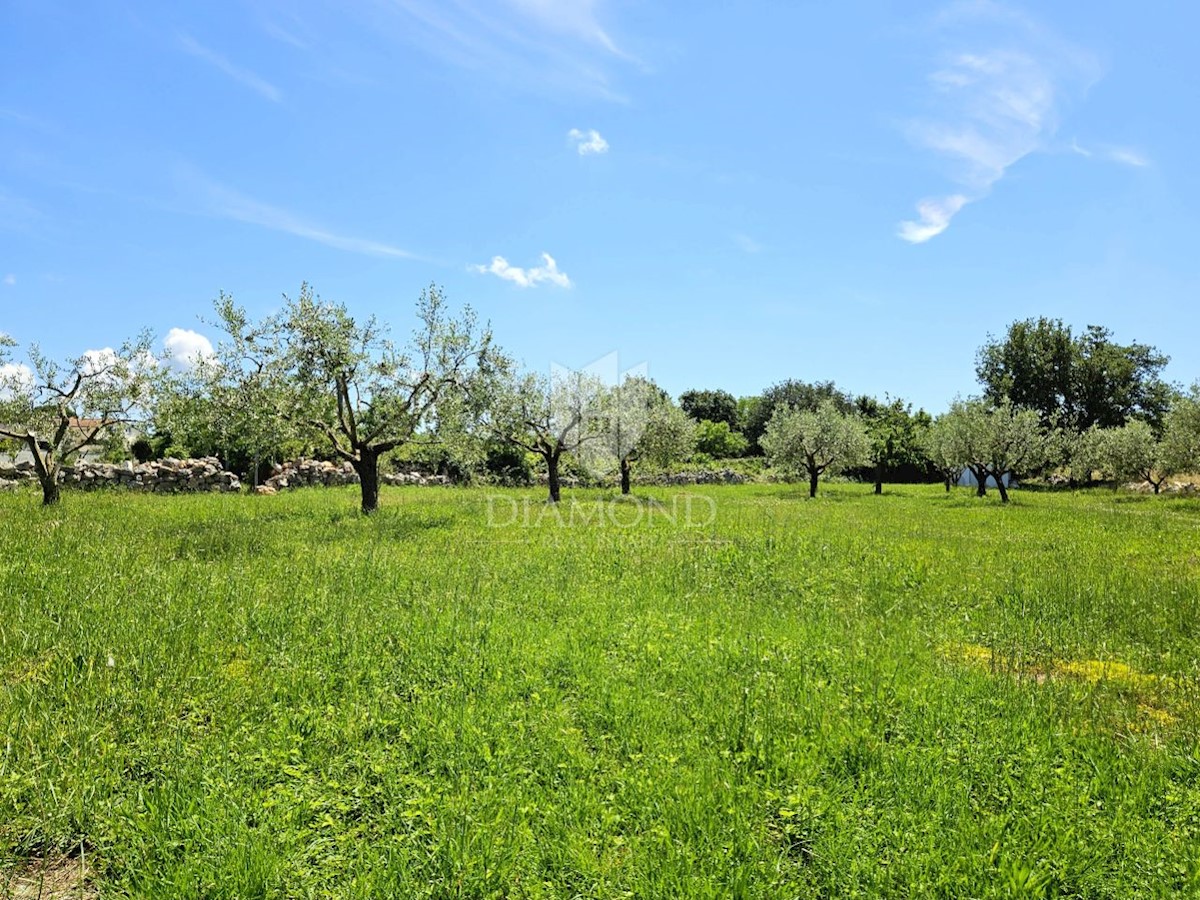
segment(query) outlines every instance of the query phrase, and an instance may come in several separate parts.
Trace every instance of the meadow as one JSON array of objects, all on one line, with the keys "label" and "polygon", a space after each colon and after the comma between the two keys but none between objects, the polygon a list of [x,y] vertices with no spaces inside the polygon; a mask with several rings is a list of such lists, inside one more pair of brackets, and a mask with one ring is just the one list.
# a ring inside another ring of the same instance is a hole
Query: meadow
[{"label": "meadow", "polygon": [[568,491],[576,515],[546,515],[538,490],[386,488],[375,516],[358,515],[356,489],[312,489],[272,497],[67,494],[60,509],[42,510],[33,494],[0,495],[0,895],[29,896],[37,867],[76,866],[100,897],[177,898],[425,897],[452,898],[1147,897],[1200,895],[1200,501],[1111,493],[1015,493],[1012,505],[938,487],[892,487],[877,498],[866,485],[830,485],[813,501],[799,484],[640,490],[640,506],[603,491]]}]

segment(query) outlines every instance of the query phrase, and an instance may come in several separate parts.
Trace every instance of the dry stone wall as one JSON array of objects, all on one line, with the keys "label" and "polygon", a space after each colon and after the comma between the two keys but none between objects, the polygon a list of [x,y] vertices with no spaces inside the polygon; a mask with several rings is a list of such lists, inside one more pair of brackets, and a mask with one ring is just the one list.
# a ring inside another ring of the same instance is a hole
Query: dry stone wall
[{"label": "dry stone wall", "polygon": [[[274,473],[263,485],[276,491],[301,487],[350,485],[359,483],[360,479],[349,462],[335,463],[321,460],[302,459],[274,465]],[[426,475],[417,472],[381,474],[380,481],[385,484],[396,485],[444,485],[449,482],[444,476]]]},{"label": "dry stone wall", "polygon": [[[115,464],[96,462],[81,462],[61,468],[59,479],[62,484],[86,488],[119,487],[146,492],[163,493],[234,492],[240,490],[240,482],[236,474],[223,470],[218,458],[209,457],[197,459],[165,459],[137,464],[130,462]],[[36,479],[32,462],[25,461],[15,464],[0,464],[0,480],[16,483]]]}]

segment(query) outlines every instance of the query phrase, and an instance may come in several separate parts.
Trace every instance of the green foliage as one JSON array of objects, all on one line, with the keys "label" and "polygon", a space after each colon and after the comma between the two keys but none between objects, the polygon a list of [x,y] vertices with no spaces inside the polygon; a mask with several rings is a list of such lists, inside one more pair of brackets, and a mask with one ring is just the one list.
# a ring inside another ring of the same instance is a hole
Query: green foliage
[{"label": "green foliage", "polygon": [[1006,399],[1015,406],[1037,410],[1045,423],[1082,431],[1094,425],[1105,428],[1119,426],[1134,417],[1147,421],[1158,430],[1171,402],[1171,388],[1160,378],[1169,358],[1147,344],[1116,344],[1109,329],[1093,325],[1077,336],[1059,319],[1037,318],[1011,323],[1003,340],[991,338],[978,352],[976,372],[987,399],[995,405]]},{"label": "green foliage", "polygon": [[359,323],[343,304],[324,302],[305,283],[296,299],[285,298],[285,309],[256,323],[228,295],[220,295],[215,308],[226,336],[199,398],[216,400],[220,411],[250,410],[251,419],[239,419],[244,440],[258,449],[280,423],[323,442],[334,457],[351,462],[361,479],[361,510],[371,513],[378,503],[378,463],[381,456],[413,442],[446,444],[464,439],[465,423],[476,411],[472,405],[473,386],[486,376],[493,350],[490,329],[481,328],[469,307],[456,318],[448,314],[446,297],[435,284],[423,291],[417,303],[418,325],[407,345],[397,345],[387,335],[388,329],[373,316]]},{"label": "green foliage", "polygon": [[907,466],[919,470],[927,468],[931,463],[925,452],[925,434],[931,423],[931,417],[923,410],[913,413],[910,405],[899,399],[885,398],[883,402],[863,395],[854,402],[865,424],[870,445],[868,457],[878,483],[888,472]]},{"label": "green foliage", "polygon": [[761,395],[741,397],[737,400],[737,430],[747,435],[752,422],[758,421],[759,415],[759,408],[765,401]]},{"label": "green foliage", "polygon": [[748,438],[732,430],[727,422],[714,422],[705,420],[697,423],[695,427],[695,450],[713,459],[722,459],[743,456],[749,446]]},{"label": "green foliage", "polygon": [[[58,475],[64,462],[73,459],[80,451],[100,441],[109,440],[113,432],[135,419],[149,402],[161,375],[159,363],[150,352],[151,338],[147,331],[134,340],[125,342],[119,350],[90,351],[65,362],[49,359],[34,345],[28,349],[29,369],[7,365],[0,373],[0,438],[15,441],[31,454],[46,506],[59,501]],[[9,349],[16,344],[6,336],[0,343],[0,362],[9,359]]]},{"label": "green foliage", "polygon": [[111,463],[119,463],[131,459],[131,448],[122,429],[118,428],[111,428],[103,436],[100,443],[100,457],[103,461]]},{"label": "green foliage", "polygon": [[278,319],[253,323],[232,297],[222,292],[214,303],[218,324],[226,334],[213,355],[197,359],[189,370],[173,373],[161,390],[155,410],[155,429],[162,454],[169,448],[179,449],[188,457],[217,456],[230,469],[251,477],[256,466],[300,455],[311,455],[312,435],[306,435],[295,420],[281,413],[294,393],[295,384],[289,380],[283,360],[283,336]]},{"label": "green foliage", "polygon": [[820,402],[815,410],[787,407],[778,408],[768,425],[762,441],[763,447],[772,466],[787,474],[805,473],[810,478],[810,495],[815,497],[817,480],[821,475],[832,476],[846,469],[864,464],[870,457],[870,440],[862,419],[856,412],[844,412],[834,400],[827,399]]},{"label": "green foliage", "polygon": [[1150,483],[1156,494],[1168,476],[1174,473],[1174,459],[1164,452],[1164,448],[1151,427],[1145,422],[1134,420],[1118,428],[1105,429],[1103,433],[1102,447],[1107,469],[1118,481],[1132,478]]},{"label": "green foliage", "polygon": [[778,409],[786,407],[804,410],[815,411],[823,401],[830,401],[842,412],[850,414],[855,408],[852,398],[840,389],[831,381],[809,383],[797,380],[786,380],[769,387],[759,398],[751,398],[741,407],[745,417],[742,429],[754,450],[764,450],[761,441],[768,423]]},{"label": "green foliage", "polygon": [[1098,473],[1102,478],[1109,472],[1109,460],[1105,445],[1106,431],[1095,425],[1082,432],[1065,434],[1064,438],[1063,457],[1070,471],[1071,478],[1074,482],[1086,485],[1091,483]]},{"label": "green foliage", "polygon": [[1200,472],[1200,381],[1191,387],[1190,392],[1177,398],[1166,418],[1162,442],[1162,454],[1167,465],[1174,472]]},{"label": "green foliage", "polygon": [[995,480],[1003,501],[1008,502],[1005,477],[1037,473],[1055,462],[1061,448],[1055,433],[1044,427],[1037,412],[1031,409],[1021,409],[1006,401],[993,405],[981,400],[957,401],[934,424],[929,447],[934,458],[948,471],[954,467],[970,469],[982,487],[989,477]]},{"label": "green foliage", "polygon": [[[1011,509],[924,487],[902,487],[879,503],[857,486],[830,485],[818,502],[799,503],[792,485],[646,490],[642,504],[613,504],[609,492],[576,491],[583,516],[557,518],[535,490],[386,489],[375,517],[348,515],[351,488],[270,497],[87,494],[64,517],[39,511],[29,495],[0,493],[0,884],[25,861],[84,849],[101,897],[542,897],[854,898],[1191,897],[1200,892],[1200,797],[1197,793],[1195,659],[1200,658],[1197,500],[1108,494],[1033,494]],[[685,500],[716,503],[712,522],[688,525]],[[503,528],[495,523],[512,501],[518,514]]]},{"label": "green foliage", "polygon": [[576,462],[586,471],[614,440],[628,453],[630,437],[613,425],[614,417],[620,422],[619,413],[614,413],[610,391],[601,380],[584,372],[556,370],[550,378],[533,373],[519,374],[504,360],[488,382],[483,423],[488,435],[541,458],[546,467],[550,502],[560,500],[560,463],[566,455],[580,457]]},{"label": "green foliage", "polygon": [[145,437],[139,437],[134,440],[130,446],[130,452],[134,460],[139,463],[145,463],[155,458],[155,450],[151,441]]},{"label": "green foliage", "polygon": [[532,483],[536,457],[509,442],[493,439],[484,443],[484,458],[481,469],[486,478],[496,483],[512,485],[527,485]]},{"label": "green foliage", "polygon": [[[638,458],[660,468],[665,468],[676,462],[685,460],[691,456],[697,443],[697,425],[685,412],[668,401],[656,405],[651,409],[638,444]],[[745,442],[743,437],[740,446],[744,452]]]},{"label": "green foliage", "polygon": [[738,402],[729,392],[722,390],[689,390],[680,395],[679,406],[690,418],[697,422],[705,421],[726,423],[731,430],[737,431],[740,425]]},{"label": "green foliage", "polygon": [[628,490],[632,462],[643,460],[659,468],[691,456],[696,443],[697,425],[683,410],[672,402],[669,395],[648,378],[629,377],[608,389],[601,398],[603,425],[601,439],[589,447],[591,461],[599,471],[619,470],[622,474],[622,490]]}]

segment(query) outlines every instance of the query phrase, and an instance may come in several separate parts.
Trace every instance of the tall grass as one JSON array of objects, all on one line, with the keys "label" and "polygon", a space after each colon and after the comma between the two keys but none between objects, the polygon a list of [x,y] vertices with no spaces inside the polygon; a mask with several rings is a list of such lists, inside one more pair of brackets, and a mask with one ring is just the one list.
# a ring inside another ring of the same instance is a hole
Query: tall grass
[{"label": "tall grass", "polygon": [[[353,489],[314,490],[275,497],[68,495],[61,510],[43,512],[32,496],[0,496],[0,867],[84,847],[106,897],[1139,897],[1200,893],[1200,502],[1170,498],[1026,494],[1008,508],[962,491],[905,487],[874,498],[861,486],[833,485],[811,502],[793,486],[696,488],[717,504],[713,522],[691,526],[666,514],[680,490],[643,490],[656,503],[630,528],[631,516],[537,517],[494,529],[495,506],[481,490],[390,489],[376,517],[357,516]],[[605,492],[572,492],[582,504],[618,502]],[[504,493],[539,509],[537,492]]]}]

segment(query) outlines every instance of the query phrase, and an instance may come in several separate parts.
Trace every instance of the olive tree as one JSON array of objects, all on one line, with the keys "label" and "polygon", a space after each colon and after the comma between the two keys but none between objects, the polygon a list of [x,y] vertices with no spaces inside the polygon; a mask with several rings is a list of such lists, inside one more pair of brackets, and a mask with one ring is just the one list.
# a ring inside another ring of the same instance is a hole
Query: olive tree
[{"label": "olive tree", "polygon": [[249,325],[230,297],[222,293],[216,303],[222,322],[237,322],[213,354],[200,357],[186,370],[168,374],[159,392],[152,417],[157,434],[169,436],[171,446],[184,448],[189,455],[219,455],[226,466],[242,470],[256,487],[260,461],[282,457],[286,446],[298,440],[300,432],[294,423],[275,414],[276,385],[271,382],[269,343]]},{"label": "olive tree", "polygon": [[9,348],[16,345],[7,335],[0,339],[0,437],[14,441],[30,453],[46,506],[53,505],[60,501],[59,477],[63,463],[135,419],[148,400],[160,375],[158,361],[152,356],[150,333],[143,333],[139,338],[124,343],[118,351],[110,348],[88,352],[62,363],[48,357],[34,344],[28,351],[29,367],[8,362]]},{"label": "olive tree", "polygon": [[869,458],[870,442],[861,418],[856,412],[843,412],[834,401],[826,399],[820,402],[815,409],[800,409],[789,406],[777,408],[767,425],[761,443],[772,466],[787,472],[804,472],[808,475],[810,497],[816,497],[820,476],[834,474],[846,468],[863,464]]},{"label": "olive tree", "polygon": [[931,448],[947,477],[953,472],[960,474],[965,470],[970,471],[975,480],[977,496],[985,496],[988,477],[987,457],[988,435],[986,416],[988,407],[981,402],[956,400],[951,405],[950,409],[938,417],[933,426],[931,437]]},{"label": "olive tree", "polygon": [[371,514],[379,505],[379,457],[407,443],[437,440],[435,432],[449,410],[460,407],[471,386],[487,370],[493,350],[490,329],[479,326],[470,307],[451,317],[443,291],[434,284],[422,292],[417,304],[418,324],[406,346],[390,340],[387,327],[373,316],[358,322],[343,304],[321,301],[305,283],[295,299],[285,297],[285,308],[255,324],[229,297],[223,296],[215,305],[222,329],[227,333],[228,358],[245,352],[235,380],[254,370],[254,390],[268,403],[273,417],[325,441],[333,455],[351,464],[360,479],[362,512]]},{"label": "olive tree", "polygon": [[1081,483],[1086,486],[1091,485],[1097,472],[1104,473],[1108,471],[1108,460],[1105,448],[1107,430],[1096,426],[1092,426],[1081,432],[1067,432],[1063,438],[1065,460],[1069,468],[1071,483]]},{"label": "olive tree", "polygon": [[541,457],[546,464],[549,502],[556,503],[561,499],[560,463],[564,454],[578,454],[606,438],[605,397],[606,389],[602,381],[584,372],[557,369],[548,377],[532,373],[511,376],[491,393],[488,414],[491,421],[490,430],[495,437]]},{"label": "olive tree", "polygon": [[1177,397],[1165,419],[1162,441],[1162,453],[1174,472],[1200,472],[1200,381],[1192,386],[1188,394]]},{"label": "olive tree", "polygon": [[882,402],[872,397],[860,396],[854,403],[863,417],[869,440],[869,461],[873,471],[875,495],[881,495],[885,472],[890,468],[916,462],[923,457],[923,434],[928,424],[928,415],[922,410],[914,415],[909,404],[900,399],[885,398]]},{"label": "olive tree", "polygon": [[1140,420],[1132,420],[1123,426],[1104,430],[1103,445],[1107,466],[1118,484],[1124,479],[1135,478],[1150,484],[1155,494],[1159,493],[1162,485],[1170,475],[1174,473],[1176,460],[1169,455],[1149,424]]},{"label": "olive tree", "polygon": [[965,468],[964,455],[961,450],[955,421],[945,414],[936,418],[921,436],[923,451],[942,478],[947,492],[959,478]]},{"label": "olive tree", "polygon": [[1036,410],[1018,408],[1006,400],[994,405],[978,400],[953,402],[950,410],[939,418],[935,426],[941,433],[939,440],[945,441],[945,452],[963,468],[970,469],[977,481],[977,494],[985,495],[987,478],[993,479],[1004,503],[1010,502],[1005,477],[1015,474],[1038,470],[1047,465],[1054,457],[1057,444],[1052,433],[1042,426],[1041,418]]},{"label": "olive tree", "polygon": [[604,399],[605,404],[603,437],[595,446],[619,467],[622,494],[630,494],[632,463],[641,459],[662,467],[691,455],[696,445],[696,423],[684,410],[672,403],[670,397],[655,384],[644,377],[630,377],[609,389]]}]

